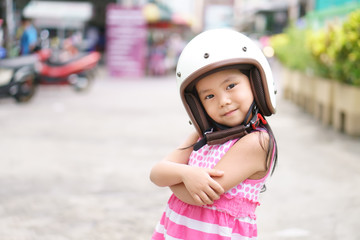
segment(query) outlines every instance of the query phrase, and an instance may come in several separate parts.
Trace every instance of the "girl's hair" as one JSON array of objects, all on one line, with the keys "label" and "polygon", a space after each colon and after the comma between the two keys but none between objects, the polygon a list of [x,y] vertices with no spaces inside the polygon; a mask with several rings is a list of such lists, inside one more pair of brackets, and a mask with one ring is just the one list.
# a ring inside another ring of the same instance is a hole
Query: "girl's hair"
[{"label": "girl's hair", "polygon": [[[277,143],[275,137],[271,128],[269,124],[264,124],[260,123],[260,127],[265,128],[267,132],[269,135],[269,142],[267,147],[263,145],[263,141],[261,140],[263,139],[259,139],[261,145],[264,150],[267,149],[267,155],[266,162],[266,166],[271,166],[272,155],[273,156],[274,156],[272,167],[271,175],[272,175],[274,171],[277,164],[277,153],[278,155]],[[250,71],[248,70],[239,69],[240,72],[247,76],[250,81]],[[261,138],[261,134],[260,133],[260,138]]]},{"label": "girl's hair", "polygon": [[[269,139],[268,146],[264,146],[263,141],[264,140],[260,139],[259,140],[261,145],[264,150],[267,149],[266,162],[266,166],[272,167],[271,174],[272,175],[274,171],[277,164],[278,151],[277,144],[275,137],[271,128],[269,124],[262,124],[261,122],[260,127],[264,128],[269,135]],[[260,138],[261,138],[261,133],[259,137]],[[274,161],[271,163],[272,159]]]},{"label": "girl's hair", "polygon": [[[269,140],[268,145],[266,148],[263,143],[263,139],[261,137],[261,130],[260,133],[259,140],[261,145],[264,150],[267,148],[267,152],[266,161],[267,170],[269,170],[268,167],[270,167],[272,168],[270,174],[271,176],[274,172],[275,168],[277,165],[278,152],[277,143],[275,137],[269,124],[262,124],[261,122],[260,127],[265,128],[267,132],[269,135]],[[261,193],[265,192],[267,188],[266,189],[266,184],[264,184],[261,190]]]}]

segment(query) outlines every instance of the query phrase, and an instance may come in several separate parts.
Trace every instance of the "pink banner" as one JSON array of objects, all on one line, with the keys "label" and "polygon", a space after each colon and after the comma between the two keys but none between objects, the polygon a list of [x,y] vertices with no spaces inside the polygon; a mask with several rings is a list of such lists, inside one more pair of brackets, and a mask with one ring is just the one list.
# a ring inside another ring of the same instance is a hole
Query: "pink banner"
[{"label": "pink banner", "polygon": [[106,62],[109,73],[111,76],[124,77],[142,77],[145,73],[146,51],[146,42],[147,34],[146,23],[141,8],[125,8],[116,4],[110,4],[107,6],[106,19]]}]

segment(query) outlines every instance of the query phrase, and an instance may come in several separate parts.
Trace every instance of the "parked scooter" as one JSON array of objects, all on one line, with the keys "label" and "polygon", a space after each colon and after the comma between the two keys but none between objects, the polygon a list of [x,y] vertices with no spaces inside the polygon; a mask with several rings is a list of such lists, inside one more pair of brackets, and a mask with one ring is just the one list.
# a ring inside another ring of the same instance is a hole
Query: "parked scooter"
[{"label": "parked scooter", "polygon": [[36,64],[49,58],[51,52],[47,50],[42,50],[33,54],[25,56],[21,56],[13,58],[0,60],[0,97],[7,97],[9,96],[14,97],[17,102],[26,102],[30,100],[34,94],[36,89],[37,82],[35,68]]},{"label": "parked scooter", "polygon": [[65,59],[61,58],[58,53],[53,51],[50,57],[44,61],[41,61],[37,66],[37,79],[40,84],[69,84],[73,86],[77,91],[82,91],[87,89],[90,85],[95,76],[95,70],[98,63],[100,59],[100,52],[79,52],[70,56]]}]

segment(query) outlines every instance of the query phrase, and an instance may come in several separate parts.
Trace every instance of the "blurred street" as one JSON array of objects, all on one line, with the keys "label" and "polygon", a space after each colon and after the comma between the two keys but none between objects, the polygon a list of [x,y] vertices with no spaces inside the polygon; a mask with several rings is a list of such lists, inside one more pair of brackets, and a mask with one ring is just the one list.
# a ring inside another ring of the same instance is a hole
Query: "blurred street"
[{"label": "blurred street", "polygon": [[[107,76],[105,69],[101,68],[98,77],[87,93],[77,93],[69,86],[40,86],[34,97],[29,103],[17,104],[12,98],[0,99],[0,240],[141,240],[150,239],[153,230],[162,213],[170,193],[169,189],[155,187],[148,178],[151,166],[179,144],[194,128],[188,124],[188,119],[180,101],[174,76],[148,77],[141,79],[118,79]],[[258,208],[259,240],[288,239],[336,240],[341,239],[353,240],[360,239],[360,193],[358,189],[360,182],[360,139],[349,137],[321,124],[310,115],[281,97],[281,67],[275,62],[271,62],[279,90],[277,114],[269,119],[279,145],[278,166],[262,197],[262,205]]]}]

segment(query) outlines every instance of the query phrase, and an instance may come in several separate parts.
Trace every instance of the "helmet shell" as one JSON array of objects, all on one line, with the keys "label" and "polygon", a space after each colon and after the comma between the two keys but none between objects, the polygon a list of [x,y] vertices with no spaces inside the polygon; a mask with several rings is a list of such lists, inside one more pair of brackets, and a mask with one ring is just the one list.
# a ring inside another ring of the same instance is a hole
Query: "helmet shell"
[{"label": "helmet shell", "polygon": [[201,33],[191,40],[183,50],[179,58],[176,71],[176,76],[181,98],[190,118],[198,132],[203,134],[206,127],[203,122],[205,120],[199,120],[197,111],[205,111],[188,105],[193,105],[185,95],[194,84],[202,77],[212,72],[226,68],[237,68],[250,70],[250,80],[255,100],[262,114],[266,116],[270,116],[276,112],[276,101],[273,76],[268,62],[261,50],[252,40],[243,34],[231,29],[213,29]]}]

